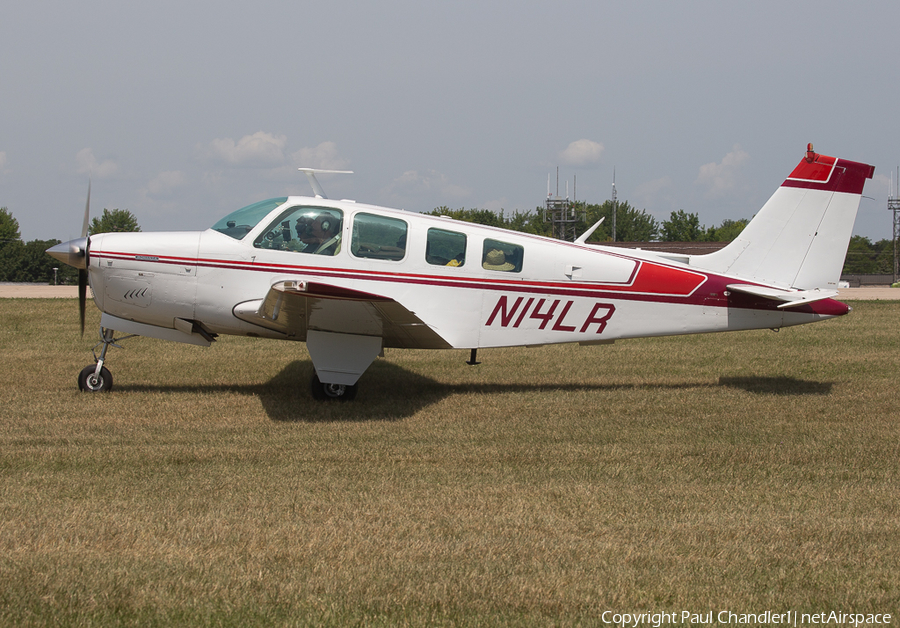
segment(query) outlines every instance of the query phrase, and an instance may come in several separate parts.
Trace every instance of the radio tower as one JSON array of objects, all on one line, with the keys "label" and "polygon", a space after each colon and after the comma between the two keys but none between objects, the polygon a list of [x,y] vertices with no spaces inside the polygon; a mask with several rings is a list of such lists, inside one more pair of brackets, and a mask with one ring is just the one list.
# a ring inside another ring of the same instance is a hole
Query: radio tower
[{"label": "radio tower", "polygon": [[[900,276],[900,250],[898,250],[898,241],[900,241],[900,195],[894,189],[894,185],[892,181],[891,190],[888,199],[888,210],[893,212],[893,283],[897,283]],[[900,167],[898,167],[897,188],[900,191]]]},{"label": "radio tower", "polygon": [[615,242],[617,241],[616,227],[617,205],[617,195],[615,181],[615,167],[614,169],[612,187],[612,194],[611,198],[612,204],[611,215],[612,223],[611,227],[612,237],[612,241]]},{"label": "radio tower", "polygon": [[575,241],[577,235],[576,231],[577,223],[585,221],[585,213],[576,211],[574,200],[570,202],[568,191],[568,182],[566,182],[566,195],[564,199],[559,196],[559,173],[557,167],[556,196],[551,195],[550,186],[550,179],[548,174],[548,188],[543,215],[544,222],[551,222],[552,230],[552,237],[562,240]]}]

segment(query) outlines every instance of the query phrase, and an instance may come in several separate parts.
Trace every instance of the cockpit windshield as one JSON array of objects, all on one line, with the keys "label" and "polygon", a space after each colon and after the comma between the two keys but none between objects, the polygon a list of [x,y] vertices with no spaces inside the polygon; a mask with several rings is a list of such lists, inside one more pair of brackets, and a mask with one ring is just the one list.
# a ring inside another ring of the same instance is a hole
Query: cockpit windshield
[{"label": "cockpit windshield", "polygon": [[258,202],[240,209],[226,216],[213,225],[212,229],[239,240],[246,236],[258,223],[274,209],[287,201],[287,197],[279,197]]}]

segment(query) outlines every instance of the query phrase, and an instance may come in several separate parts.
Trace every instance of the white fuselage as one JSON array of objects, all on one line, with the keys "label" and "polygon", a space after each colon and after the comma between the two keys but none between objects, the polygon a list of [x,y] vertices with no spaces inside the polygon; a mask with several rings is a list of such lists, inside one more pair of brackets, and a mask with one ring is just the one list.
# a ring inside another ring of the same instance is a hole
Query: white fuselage
[{"label": "white fuselage", "polygon": [[[235,316],[236,306],[263,299],[276,282],[294,279],[317,282],[337,289],[370,294],[397,302],[420,319],[451,348],[470,348],[610,341],[622,338],[778,327],[804,323],[846,313],[847,307],[829,299],[787,311],[770,300],[729,291],[726,286],[740,279],[712,273],[646,252],[566,242],[447,219],[341,201],[292,197],[239,239],[212,229],[202,232],[100,234],[91,237],[88,269],[95,302],[100,310],[117,318],[169,329],[178,328],[178,321],[198,321],[210,333],[285,338],[286,334]],[[343,214],[340,249],[332,257],[256,245],[288,204],[339,209]],[[407,225],[401,253],[382,260],[354,253],[354,222],[360,214],[398,219]],[[465,236],[466,257],[460,265],[435,264],[427,249],[434,230]],[[487,268],[487,251],[495,240],[522,251],[517,270]],[[354,334],[353,321],[310,319],[309,327]],[[306,341],[304,332],[288,338]],[[414,342],[395,346],[426,346]]]}]

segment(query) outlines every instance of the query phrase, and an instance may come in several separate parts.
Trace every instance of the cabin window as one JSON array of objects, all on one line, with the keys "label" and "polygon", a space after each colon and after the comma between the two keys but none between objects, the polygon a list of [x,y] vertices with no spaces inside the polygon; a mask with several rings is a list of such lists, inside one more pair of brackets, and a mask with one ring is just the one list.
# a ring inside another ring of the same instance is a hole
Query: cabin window
[{"label": "cabin window", "polygon": [[467,238],[465,234],[441,229],[432,228],[427,231],[426,252],[426,262],[433,265],[457,267],[464,265],[465,261],[466,246]]},{"label": "cabin window", "polygon": [[490,239],[484,239],[482,263],[483,268],[490,270],[506,272],[521,272],[524,250],[522,246]]},{"label": "cabin window", "polygon": [[331,256],[337,255],[341,248],[343,212],[337,209],[305,206],[296,206],[282,213],[254,242],[254,247],[262,249],[270,249]]},{"label": "cabin window", "polygon": [[226,216],[213,225],[212,229],[238,240],[242,239],[263,219],[273,210],[287,201],[287,197],[282,197],[261,201],[240,209]]},{"label": "cabin window", "polygon": [[354,216],[351,243],[351,251],[354,256],[361,258],[378,259],[394,261],[401,260],[405,257],[408,226],[405,221],[394,218],[365,213],[358,213]]}]

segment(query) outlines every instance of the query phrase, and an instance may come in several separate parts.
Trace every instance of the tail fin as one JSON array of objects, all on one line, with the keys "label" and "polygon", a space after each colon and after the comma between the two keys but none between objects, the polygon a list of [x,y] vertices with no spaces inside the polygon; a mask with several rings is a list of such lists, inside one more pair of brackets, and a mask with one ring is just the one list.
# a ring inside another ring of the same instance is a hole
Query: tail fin
[{"label": "tail fin", "polygon": [[692,257],[691,264],[710,271],[783,288],[810,289],[835,289],[839,280],[865,181],[873,176],[874,166],[816,154],[810,143],[806,156],[736,239],[723,249],[711,254]]}]

